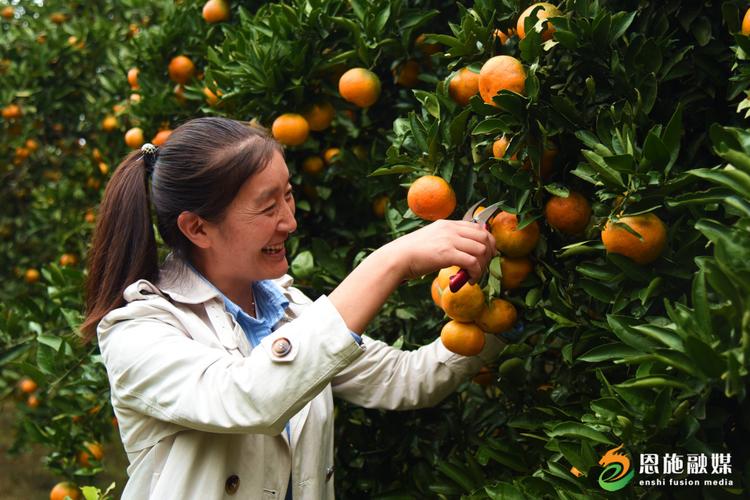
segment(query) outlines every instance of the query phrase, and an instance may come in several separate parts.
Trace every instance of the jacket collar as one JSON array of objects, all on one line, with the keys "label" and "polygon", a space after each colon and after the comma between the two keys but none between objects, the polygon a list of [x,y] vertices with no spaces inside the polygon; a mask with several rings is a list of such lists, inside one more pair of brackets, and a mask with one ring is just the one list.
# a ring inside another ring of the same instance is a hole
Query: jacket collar
[{"label": "jacket collar", "polygon": [[175,301],[190,304],[197,304],[207,302],[215,297],[219,297],[220,292],[198,274],[188,265],[174,254],[170,253],[161,267],[157,286],[160,290],[168,295]]}]

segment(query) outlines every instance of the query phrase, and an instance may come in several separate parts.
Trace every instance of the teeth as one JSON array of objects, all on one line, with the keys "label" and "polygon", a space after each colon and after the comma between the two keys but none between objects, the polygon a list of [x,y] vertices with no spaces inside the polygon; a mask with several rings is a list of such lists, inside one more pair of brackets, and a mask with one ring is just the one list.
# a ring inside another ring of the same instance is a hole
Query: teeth
[{"label": "teeth", "polygon": [[262,251],[266,253],[277,253],[281,251],[284,247],[283,243],[278,245],[273,245],[262,248]]}]

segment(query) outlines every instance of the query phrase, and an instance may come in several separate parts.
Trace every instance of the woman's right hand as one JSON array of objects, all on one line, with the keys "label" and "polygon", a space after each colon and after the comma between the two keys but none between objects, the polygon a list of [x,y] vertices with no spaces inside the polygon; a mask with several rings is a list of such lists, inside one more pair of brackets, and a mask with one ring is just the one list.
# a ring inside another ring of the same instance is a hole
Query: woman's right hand
[{"label": "woman's right hand", "polygon": [[393,241],[379,248],[361,262],[328,297],[339,312],[351,331],[361,333],[390,295],[402,281],[424,275],[452,265],[457,265],[467,270],[472,283],[479,280],[493,256],[497,254],[493,235],[479,224],[465,221],[439,220]]},{"label": "woman's right hand", "polygon": [[478,281],[487,268],[491,259],[497,254],[494,236],[480,224],[467,221],[439,220],[386,244],[382,249],[400,264],[397,268],[402,272],[402,279],[410,279],[425,275],[446,267],[456,265],[468,271],[472,283]]}]

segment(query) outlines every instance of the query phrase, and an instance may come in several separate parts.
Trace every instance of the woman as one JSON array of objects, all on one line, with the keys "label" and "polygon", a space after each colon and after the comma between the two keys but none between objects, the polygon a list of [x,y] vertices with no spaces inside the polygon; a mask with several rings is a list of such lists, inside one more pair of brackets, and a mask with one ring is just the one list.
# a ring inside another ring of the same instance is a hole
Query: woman
[{"label": "woman", "polygon": [[[116,170],[105,192],[90,254],[85,334],[96,334],[111,385],[112,402],[130,464],[123,499],[333,498],[333,395],[369,408],[412,409],[436,404],[498,353],[502,343],[490,335],[480,356],[464,358],[447,351],[438,340],[414,352],[403,352],[361,334],[389,295],[403,281],[455,264],[466,268],[476,281],[496,251],[492,234],[475,224],[461,221],[438,221],[375,250],[331,294],[312,301],[292,286],[283,244],[297,226],[289,176],[280,146],[263,131],[232,120],[200,117],[177,128],[159,151],[152,144],[130,154]],[[172,251],[160,268],[151,217],[152,204],[160,236]]]}]

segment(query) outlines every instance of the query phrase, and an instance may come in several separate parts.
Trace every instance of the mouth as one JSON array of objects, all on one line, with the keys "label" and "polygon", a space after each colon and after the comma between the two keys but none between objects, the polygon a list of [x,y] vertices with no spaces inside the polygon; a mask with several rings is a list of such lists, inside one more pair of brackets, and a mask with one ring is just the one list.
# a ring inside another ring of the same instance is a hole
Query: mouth
[{"label": "mouth", "polygon": [[283,242],[281,243],[267,246],[262,248],[261,250],[264,254],[271,255],[276,255],[285,251],[284,243]]}]

